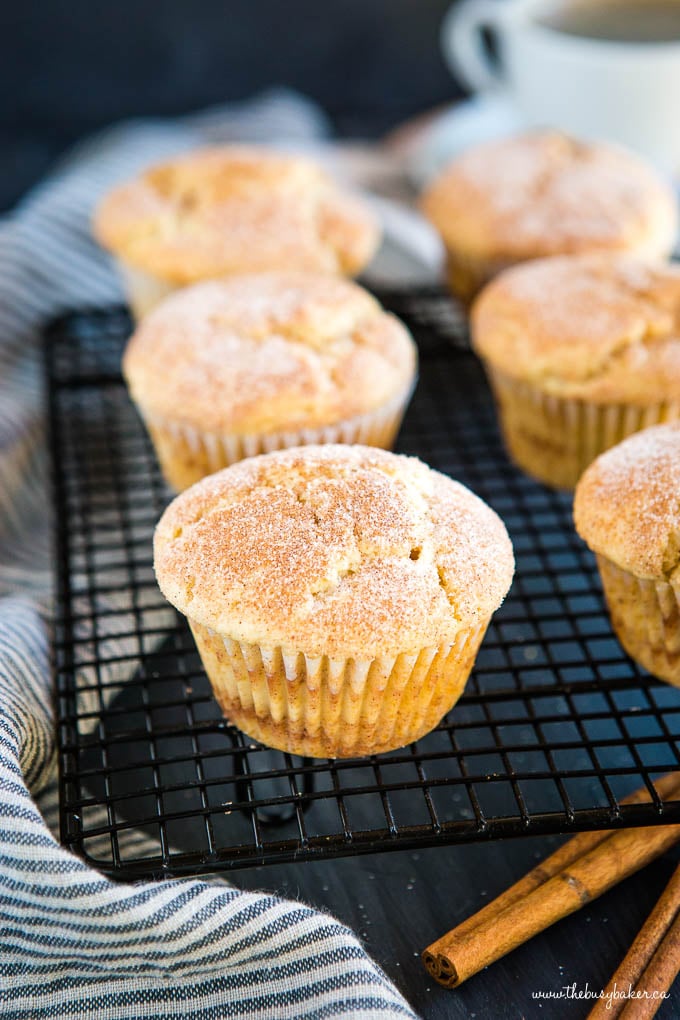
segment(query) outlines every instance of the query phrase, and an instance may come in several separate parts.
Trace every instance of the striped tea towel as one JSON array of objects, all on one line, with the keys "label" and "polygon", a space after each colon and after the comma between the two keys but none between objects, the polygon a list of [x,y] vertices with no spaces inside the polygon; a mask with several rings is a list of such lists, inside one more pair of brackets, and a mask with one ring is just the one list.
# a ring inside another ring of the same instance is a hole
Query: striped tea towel
[{"label": "striped tea towel", "polygon": [[235,138],[252,141],[310,140],[326,132],[323,117],[305,100],[279,93],[235,108],[213,112],[173,124],[139,123],[116,128],[79,147],[51,178],[0,223],[0,1015],[7,1020],[54,1018],[117,1020],[156,1018],[367,1018],[414,1017],[413,1012],[346,927],[304,905],[261,894],[241,892],[225,884],[189,881],[121,885],[109,882],[60,847],[55,836],[57,815],[53,716],[45,620],[50,608],[51,567],[48,531],[39,334],[40,323],[65,307],[108,303],[121,298],[107,259],[89,240],[88,221],[93,202],[106,188],[152,161],[200,141]]}]

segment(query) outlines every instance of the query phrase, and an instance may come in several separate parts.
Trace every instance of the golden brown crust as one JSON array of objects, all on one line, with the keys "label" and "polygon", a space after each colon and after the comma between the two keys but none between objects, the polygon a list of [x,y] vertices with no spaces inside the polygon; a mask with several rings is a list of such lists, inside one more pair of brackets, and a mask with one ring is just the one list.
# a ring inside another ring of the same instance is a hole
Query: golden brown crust
[{"label": "golden brown crust", "polygon": [[630,437],[597,458],[585,472],[576,489],[574,511],[576,529],[592,550],[638,578],[663,580],[680,587],[680,422],[651,427]]},{"label": "golden brown crust", "polygon": [[316,164],[305,159],[254,147],[225,146],[198,150],[147,170],[139,177],[110,191],[96,209],[93,230],[102,245],[130,264],[176,285],[234,273],[284,268],[356,275],[373,256],[380,235],[374,218],[356,198],[341,191]]},{"label": "golden brown crust", "polygon": [[358,285],[339,277],[291,273],[252,274],[198,284],[174,294],[146,316],[132,337],[124,356],[124,371],[132,396],[149,415],[218,433],[260,433],[334,424],[380,407],[409,388],[415,374],[416,348],[405,327],[393,316],[384,312],[374,298]]},{"label": "golden brown crust", "polygon": [[638,406],[680,397],[680,267],[623,256],[558,256],[524,264],[505,271],[485,288],[472,309],[472,332],[476,351],[504,374],[531,383],[550,394],[602,403],[624,401]]},{"label": "golden brown crust", "polygon": [[178,497],[163,514],[155,533],[155,569],[162,592],[178,609],[199,623],[235,640],[307,654],[367,658],[415,651],[453,641],[461,628],[485,622],[506,595],[514,571],[512,547],[502,522],[489,507],[458,483],[430,469],[420,461],[366,447],[330,445],[300,448],[252,458],[207,478]]},{"label": "golden brown crust", "polygon": [[476,146],[457,159],[429,186],[422,199],[422,210],[441,234],[447,248],[474,256],[517,261],[554,254],[590,251],[629,251],[644,257],[663,257],[671,252],[677,229],[677,207],[673,191],[644,162],[628,152],[608,146],[582,143],[553,131],[538,131]]}]

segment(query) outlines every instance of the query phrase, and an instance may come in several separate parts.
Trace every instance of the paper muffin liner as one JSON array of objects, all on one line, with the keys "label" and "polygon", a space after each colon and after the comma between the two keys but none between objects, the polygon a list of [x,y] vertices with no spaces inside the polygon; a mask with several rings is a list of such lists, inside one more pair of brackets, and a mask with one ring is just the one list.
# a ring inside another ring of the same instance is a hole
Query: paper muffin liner
[{"label": "paper muffin liner", "polygon": [[598,554],[597,562],[614,630],[627,653],[653,675],[680,688],[680,587],[675,587],[665,580],[653,580],[643,579],[619,567],[605,557]]},{"label": "paper muffin liner", "polygon": [[505,375],[486,362],[486,370],[497,401],[501,426],[506,446],[513,460],[526,472],[549,486],[566,489],[573,489],[583,472],[597,456],[633,433],[656,424],[680,419],[680,401],[662,401],[643,406],[610,403],[598,404],[580,399],[564,398],[548,394],[531,384]]},{"label": "paper muffin liner", "polygon": [[161,301],[178,288],[173,284],[160,278],[131,266],[120,259],[116,259],[117,270],[121,278],[129,307],[135,320],[139,321]]},{"label": "paper muffin liner", "polygon": [[190,625],[204,666],[216,698],[225,716],[248,736],[279,750],[306,756],[346,758],[394,750],[420,738],[434,728],[461,696],[489,621],[459,633],[453,644],[423,648],[417,653],[374,659],[317,657],[235,641],[230,637],[213,631],[189,619]]},{"label": "paper muffin liner", "polygon": [[139,408],[154,444],[165,478],[176,491],[181,491],[204,477],[247,457],[282,449],[306,445],[335,443],[360,444],[391,449],[413,390],[413,383],[408,388],[379,408],[334,424],[317,427],[244,434],[201,431],[183,423],[175,422],[147,413],[143,407]]}]

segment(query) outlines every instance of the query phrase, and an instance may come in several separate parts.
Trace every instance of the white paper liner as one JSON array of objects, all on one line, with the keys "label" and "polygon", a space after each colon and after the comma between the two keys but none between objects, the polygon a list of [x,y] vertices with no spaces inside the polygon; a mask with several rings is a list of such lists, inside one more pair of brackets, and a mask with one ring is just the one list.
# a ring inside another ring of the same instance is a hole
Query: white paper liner
[{"label": "white paper liner", "polygon": [[217,700],[226,716],[246,734],[270,746],[293,753],[326,757],[348,757],[391,750],[408,744],[433,729],[460,697],[489,622],[459,633],[453,644],[422,648],[418,653],[371,659],[316,657],[238,642],[189,620],[200,654]]},{"label": "white paper liner", "polygon": [[178,289],[176,285],[132,266],[120,259],[115,259],[116,267],[121,278],[128,303],[134,319],[138,321],[169,294]]},{"label": "white paper liner", "polygon": [[625,650],[652,674],[676,686],[680,686],[680,587],[675,587],[664,579],[658,580],[643,579],[619,567],[603,556],[597,555],[597,561],[614,629]]},{"label": "white paper liner", "polygon": [[325,426],[277,431],[259,434],[221,434],[199,430],[186,424],[170,421],[140,410],[153,440],[163,472],[170,485],[180,491],[204,477],[247,457],[304,445],[337,443],[370,445],[388,449],[392,447],[413,390],[413,382],[408,387],[381,407],[344,421]]},{"label": "white paper liner", "polygon": [[623,403],[599,404],[579,399],[560,397],[546,393],[535,386],[501,373],[486,361],[485,366],[498,403],[500,420],[506,445],[512,457],[523,470],[550,486],[570,489],[574,487],[585,470],[597,456],[633,433],[656,424],[680,419],[680,401],[662,401],[643,406],[635,406]]}]

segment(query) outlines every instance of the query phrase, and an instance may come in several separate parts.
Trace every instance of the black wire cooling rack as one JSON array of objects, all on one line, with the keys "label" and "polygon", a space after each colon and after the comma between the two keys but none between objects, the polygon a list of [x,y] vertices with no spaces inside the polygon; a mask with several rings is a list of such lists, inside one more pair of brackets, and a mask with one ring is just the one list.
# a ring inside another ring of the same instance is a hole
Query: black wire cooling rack
[{"label": "black wire cooling rack", "polygon": [[[627,657],[611,633],[593,558],[572,530],[570,497],[547,490],[512,467],[502,449],[490,396],[479,365],[467,346],[463,322],[443,292],[425,290],[380,295],[411,326],[421,351],[421,378],[397,446],[464,482],[499,511],[513,538],[518,570],[511,594],[494,618],[463,698],[435,732],[403,750],[370,758],[341,761],[297,758],[255,744],[221,718],[185,623],[165,604],[152,575],[151,529],[169,499],[147,436],[127,397],[118,366],[131,323],[122,308],[68,314],[49,328],[46,349],[54,487],[57,575],[54,663],[58,703],[62,841],[101,870],[117,877],[195,873],[277,861],[313,859],[530,834],[680,821],[680,800],[662,804],[650,784],[659,775],[680,766],[680,691],[652,680]],[[626,805],[620,799],[639,785],[650,788],[651,803]]]}]

